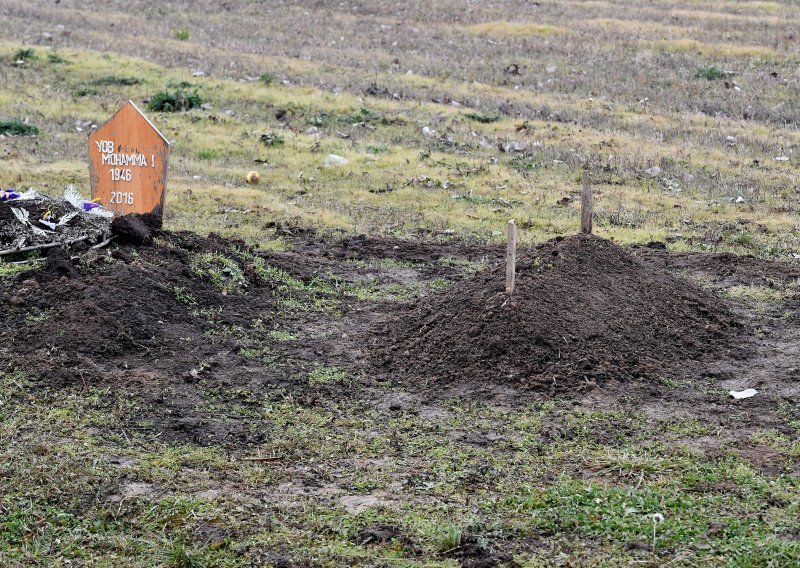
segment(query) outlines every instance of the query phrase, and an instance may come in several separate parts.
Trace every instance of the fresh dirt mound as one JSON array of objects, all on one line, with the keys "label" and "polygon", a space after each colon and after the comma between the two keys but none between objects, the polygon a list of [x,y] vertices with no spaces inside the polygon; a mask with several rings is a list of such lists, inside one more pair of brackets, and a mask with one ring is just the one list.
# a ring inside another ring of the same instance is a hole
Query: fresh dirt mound
[{"label": "fresh dirt mound", "polygon": [[379,331],[375,346],[377,365],[413,380],[441,384],[456,381],[494,382],[554,390],[573,389],[608,381],[682,374],[690,370],[694,361],[724,352],[742,328],[722,302],[691,283],[640,262],[615,244],[594,236],[579,235],[549,242],[524,255],[518,263],[516,291],[510,299],[504,292],[504,266],[481,273],[451,289],[425,299],[393,319]]},{"label": "fresh dirt mound", "polygon": [[[111,244],[95,250],[83,245],[40,250],[45,259],[32,270],[0,282],[0,371],[21,370],[37,389],[83,392],[86,388],[105,389],[135,400],[140,411],[134,424],[124,424],[124,428],[137,428],[138,421],[149,422],[162,438],[236,446],[257,444],[271,435],[264,419],[232,419],[230,413],[208,410],[232,407],[238,412],[259,406],[261,398],[288,396],[302,404],[323,404],[335,390],[338,396],[352,396],[362,371],[356,360],[362,337],[384,310],[395,309],[396,304],[377,298],[375,302],[359,299],[357,292],[369,290],[379,280],[389,289],[414,275],[424,280],[459,277],[461,270],[447,263],[437,264],[436,257],[481,258],[486,252],[467,247],[356,237],[322,239],[309,231],[293,231],[293,251],[269,252],[252,251],[243,241],[165,231],[149,216],[118,217],[110,226]],[[309,374],[317,368],[346,371],[351,382],[344,391],[338,383],[310,384]],[[365,261],[385,256],[419,264],[414,271],[404,266],[382,268]]]},{"label": "fresh dirt mound", "polygon": [[[158,245],[84,251],[49,249],[44,264],[0,286],[0,360],[6,370],[22,370],[38,389],[108,389],[126,392],[140,400],[141,414],[137,419],[151,422],[163,438],[232,445],[259,443],[268,433],[264,425],[259,429],[204,409],[238,392],[254,393],[225,402],[244,407],[254,404],[259,394],[290,383],[297,394],[303,395],[303,384],[294,385],[295,376],[305,380],[304,361],[315,359],[314,352],[324,350],[317,339],[307,339],[295,347],[272,336],[273,330],[302,326],[303,320],[292,324],[291,319],[305,317],[281,309],[276,283],[254,269],[258,256],[240,241],[165,232],[147,226],[147,234],[158,238]],[[305,303],[307,294],[302,290],[292,292],[296,303]],[[128,222],[140,235],[147,219]],[[215,279],[202,271],[215,268]]]}]

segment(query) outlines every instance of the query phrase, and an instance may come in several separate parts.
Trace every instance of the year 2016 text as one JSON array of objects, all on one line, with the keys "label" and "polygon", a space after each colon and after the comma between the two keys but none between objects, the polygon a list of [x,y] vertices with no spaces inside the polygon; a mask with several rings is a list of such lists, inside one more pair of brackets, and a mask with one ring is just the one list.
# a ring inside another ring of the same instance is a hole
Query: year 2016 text
[{"label": "year 2016 text", "polygon": [[123,204],[132,205],[134,202],[134,194],[131,192],[111,192],[111,197],[110,204]]}]

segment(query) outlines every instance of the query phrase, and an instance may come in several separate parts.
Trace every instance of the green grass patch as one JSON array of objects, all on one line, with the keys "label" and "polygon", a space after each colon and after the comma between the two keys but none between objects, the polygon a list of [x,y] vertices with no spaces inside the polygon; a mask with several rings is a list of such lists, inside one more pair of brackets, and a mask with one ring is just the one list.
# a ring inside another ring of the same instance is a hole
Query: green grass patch
[{"label": "green grass patch", "polygon": [[53,64],[63,64],[68,62],[68,60],[61,56],[58,52],[54,51],[47,52],[47,62]]},{"label": "green grass patch", "polygon": [[243,271],[236,261],[228,257],[218,253],[199,253],[191,257],[190,265],[193,272],[200,277],[207,278],[216,287],[229,292],[235,290],[243,288],[247,286],[247,281]]},{"label": "green grass patch", "polygon": [[342,384],[346,382],[348,375],[346,371],[333,367],[323,367],[321,366],[314,369],[309,373],[307,378],[310,385]]},{"label": "green grass patch", "polygon": [[112,75],[107,75],[97,79],[93,82],[95,85],[106,86],[133,86],[141,84],[142,80],[135,77],[131,77]]},{"label": "green grass patch", "polygon": [[259,77],[259,81],[263,84],[268,86],[274,84],[277,80],[274,74],[270,72],[265,72]]},{"label": "green grass patch", "polygon": [[205,160],[212,160],[217,158],[218,154],[217,150],[213,149],[202,149],[197,152],[198,159]]},{"label": "green grass patch", "polygon": [[698,79],[705,79],[710,81],[719,79],[727,76],[727,73],[726,73],[714,65],[699,67],[695,72],[694,77]]},{"label": "green grass patch", "polygon": [[781,303],[794,292],[765,286],[757,286],[737,285],[725,289],[723,293],[726,298],[736,301],[741,301],[750,304],[770,304],[777,305]]},{"label": "green grass patch", "polygon": [[499,115],[489,115],[474,111],[469,111],[463,115],[468,119],[480,123],[485,124],[495,123],[503,118]]},{"label": "green grass patch", "polygon": [[45,262],[42,258],[29,263],[21,264],[17,264],[9,262],[0,261],[0,279],[9,279],[21,273],[38,268]]},{"label": "green grass patch", "polygon": [[22,48],[13,53],[11,58],[14,63],[21,61],[26,63],[30,62],[37,61],[39,58],[35,50],[31,48]]},{"label": "green grass patch", "polygon": [[34,136],[40,134],[39,128],[33,125],[21,121],[17,119],[13,119],[11,120],[0,120],[0,134],[8,135],[27,136]]},{"label": "green grass patch", "polygon": [[203,104],[203,100],[196,87],[187,82],[181,82],[176,84],[170,85],[171,90],[160,91],[153,95],[148,103],[148,107],[151,111],[162,112],[174,112],[187,111],[194,108],[198,108]]}]

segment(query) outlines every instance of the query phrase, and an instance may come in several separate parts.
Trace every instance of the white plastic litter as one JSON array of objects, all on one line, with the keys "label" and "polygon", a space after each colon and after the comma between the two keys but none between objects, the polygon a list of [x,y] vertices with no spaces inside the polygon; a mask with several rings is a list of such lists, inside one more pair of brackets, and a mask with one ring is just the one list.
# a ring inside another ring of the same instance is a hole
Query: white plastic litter
[{"label": "white plastic litter", "polygon": [[730,391],[729,394],[735,399],[744,399],[752,397],[759,393],[757,390],[751,388],[741,391]]},{"label": "white plastic litter", "polygon": [[347,165],[348,161],[346,158],[334,154],[330,154],[323,160],[323,167],[338,167]]}]

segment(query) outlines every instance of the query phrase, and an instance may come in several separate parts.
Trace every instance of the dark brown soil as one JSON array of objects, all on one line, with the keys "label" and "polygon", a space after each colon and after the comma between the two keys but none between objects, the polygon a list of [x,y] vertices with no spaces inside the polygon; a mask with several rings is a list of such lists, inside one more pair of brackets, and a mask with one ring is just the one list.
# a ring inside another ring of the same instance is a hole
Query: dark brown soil
[{"label": "dark brown soil", "polygon": [[652,247],[635,247],[632,252],[636,256],[652,264],[672,271],[677,270],[712,278],[716,285],[749,285],[772,286],[794,281],[800,279],[800,265],[766,261],[753,256],[744,255],[740,256],[729,253],[711,253],[707,254],[689,253],[675,253]]},{"label": "dark brown soil", "polygon": [[[506,302],[499,248],[478,243],[405,241],[388,238],[322,236],[311,231],[291,231],[289,252],[256,253],[237,240],[165,232],[144,222],[156,244],[136,246],[115,241],[107,249],[51,249],[43,266],[0,284],[0,357],[4,370],[20,370],[33,380],[32,388],[71,392],[123,392],[137,408],[132,421],[115,428],[151,430],[162,439],[239,447],[261,444],[275,433],[269,421],[244,419],[241,410],[286,396],[305,405],[323,405],[342,398],[372,399],[389,413],[412,411],[429,401],[448,396],[495,396],[509,404],[556,390],[563,396],[626,396],[650,412],[661,412],[672,399],[663,383],[649,382],[659,377],[690,374],[712,386],[763,389],[782,376],[784,382],[770,386],[775,396],[796,397],[796,319],[764,314],[757,322],[738,307],[734,316],[720,299],[665,270],[711,275],[714,287],[778,278],[794,279],[798,267],[743,257],[725,259],[710,255],[677,255],[650,249],[633,250],[637,258],[601,238],[575,237],[548,243],[521,255],[516,293]],[[253,256],[304,283],[328,281],[327,292],[292,291],[292,301],[309,307],[319,298],[338,302],[335,311],[287,309],[280,288],[254,271]],[[193,258],[213,252],[234,260],[246,281],[225,291],[192,269]],[[379,291],[409,285],[419,288],[420,299],[406,303],[385,300],[381,294],[362,300],[346,294],[347,285],[373,283]],[[348,373],[348,385],[309,385],[308,374],[317,366],[340,368]],[[476,275],[444,259],[483,261],[496,267]],[[758,339],[758,359],[746,359],[752,351],[749,326],[772,331]],[[376,381],[400,381],[406,393],[386,394]],[[443,292],[427,292],[425,283],[444,278],[452,284]],[[301,339],[281,342],[271,333],[288,332]],[[674,401],[673,413],[699,401]],[[733,404],[717,407],[723,414],[739,408]],[[773,404],[767,394],[752,404]],[[581,393],[597,384],[610,388]]]},{"label": "dark brown soil", "polygon": [[141,215],[126,215],[128,216],[118,217],[113,220],[111,224],[111,232],[117,243],[122,244],[145,245],[152,244],[152,233],[150,225],[158,225],[152,221],[159,218],[152,215],[145,216]]},{"label": "dark brown soil", "polygon": [[460,544],[456,547],[450,550],[444,552],[444,556],[457,560],[462,568],[494,568],[502,566],[515,566],[512,555],[506,552],[493,550],[485,543],[481,543],[479,539],[473,535],[469,533],[462,535]]},{"label": "dark brown soil", "polygon": [[397,372],[410,380],[443,384],[468,378],[473,381],[501,383],[533,389],[572,390],[614,381],[688,374],[696,361],[724,357],[734,338],[746,332],[724,303],[690,282],[646,265],[612,243],[597,237],[580,235],[556,240],[523,254],[518,266],[516,291],[510,299],[504,289],[504,266],[490,270],[405,310],[376,332],[375,361],[387,371]]},{"label": "dark brown soil", "polygon": [[[60,389],[74,387],[124,389],[142,397],[144,403],[141,418],[154,422],[166,439],[178,438],[203,443],[241,444],[255,442],[266,434],[218,414],[197,410],[208,400],[207,393],[212,389],[241,388],[257,393],[288,383],[322,348],[318,339],[310,338],[292,348],[269,337],[269,331],[287,325],[293,314],[280,314],[271,283],[249,277],[245,287],[227,293],[191,270],[192,253],[221,253],[236,259],[243,273],[252,274],[252,266],[229,252],[234,244],[244,250],[244,244],[215,237],[203,238],[188,234],[157,233],[166,246],[121,247],[112,251],[93,251],[80,255],[57,248],[50,251],[43,268],[23,274],[1,291],[0,331],[2,358],[9,367],[24,370],[42,387]],[[249,349],[270,354],[270,365],[243,355]]]},{"label": "dark brown soil", "polygon": [[[8,369],[24,370],[40,389],[122,389],[143,402],[138,419],[152,423],[161,438],[237,446],[258,443],[270,435],[269,425],[231,419],[226,414],[201,410],[213,404],[252,405],[261,397],[286,392],[307,404],[322,403],[336,386],[308,386],[307,375],[316,365],[346,369],[355,380],[361,372],[355,361],[359,336],[387,306],[381,302],[371,302],[368,311],[344,293],[290,291],[293,301],[310,306],[315,299],[336,300],[335,312],[281,308],[276,283],[258,275],[251,262],[254,255],[302,282],[338,278],[353,282],[378,278],[387,285],[439,277],[459,277],[457,268],[437,265],[433,260],[444,255],[433,242],[418,247],[415,243],[389,240],[380,251],[380,240],[367,238],[327,239],[300,230],[292,239],[295,251],[258,254],[239,241],[161,231],[151,219],[132,216],[114,222],[112,247],[98,250],[49,248],[44,266],[20,275],[6,285],[0,282],[0,356]],[[234,260],[246,281],[226,291],[192,269],[192,259],[201,254],[220,254]],[[385,256],[419,263],[419,272],[403,268],[382,271],[350,260],[366,261]],[[279,341],[270,333],[283,330],[303,338],[296,341]],[[459,256],[459,245],[448,256]],[[230,392],[243,393],[234,401]]]}]

